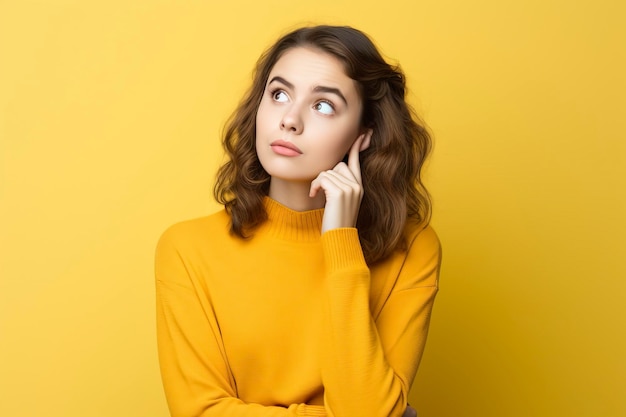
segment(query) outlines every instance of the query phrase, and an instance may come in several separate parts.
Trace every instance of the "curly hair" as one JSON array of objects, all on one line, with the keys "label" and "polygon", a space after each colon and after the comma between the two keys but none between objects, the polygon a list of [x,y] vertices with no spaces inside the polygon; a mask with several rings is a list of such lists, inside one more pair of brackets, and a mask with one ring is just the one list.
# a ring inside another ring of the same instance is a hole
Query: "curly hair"
[{"label": "curly hair", "polygon": [[260,57],[254,74],[252,86],[226,124],[223,137],[223,144],[228,160],[219,169],[214,190],[215,199],[224,206],[231,219],[230,232],[242,238],[248,237],[253,230],[268,218],[262,201],[269,191],[270,176],[261,165],[255,150],[256,115],[270,73],[274,65],[287,50],[297,47],[313,48],[336,57],[343,63],[346,75],[355,81],[363,104],[361,126],[373,130],[370,147],[360,153],[364,195],[358,217],[357,227],[365,259],[371,265],[386,258],[395,250],[405,248],[404,228],[408,220],[427,225],[431,211],[430,197],[421,179],[421,170],[432,146],[428,131],[405,100],[406,88],[405,78],[399,67],[388,64],[368,37],[360,31],[350,27],[321,25],[300,28],[282,37]]}]

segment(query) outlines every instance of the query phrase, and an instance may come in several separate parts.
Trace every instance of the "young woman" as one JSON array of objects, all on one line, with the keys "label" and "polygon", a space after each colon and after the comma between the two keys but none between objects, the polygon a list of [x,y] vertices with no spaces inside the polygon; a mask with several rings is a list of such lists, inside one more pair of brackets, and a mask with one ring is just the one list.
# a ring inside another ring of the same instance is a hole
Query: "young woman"
[{"label": "young woman", "polygon": [[216,214],[174,225],[161,236],[156,252],[157,326],[160,365],[168,404],[173,417],[286,416],[384,417],[416,415],[407,404],[407,397],[423,351],[438,280],[441,245],[428,223],[430,208],[429,197],[420,180],[420,170],[430,148],[430,136],[416,120],[405,101],[405,81],[402,72],[386,63],[370,40],[361,32],[349,27],[316,26],[298,29],[281,38],[259,61],[252,86],[225,129],[224,146],[229,159],[219,171],[214,195],[225,208]]}]

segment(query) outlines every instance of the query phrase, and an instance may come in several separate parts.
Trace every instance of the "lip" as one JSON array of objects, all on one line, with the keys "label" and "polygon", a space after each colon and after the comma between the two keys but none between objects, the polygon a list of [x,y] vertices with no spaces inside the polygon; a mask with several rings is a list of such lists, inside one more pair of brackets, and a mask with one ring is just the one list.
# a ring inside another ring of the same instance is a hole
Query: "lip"
[{"label": "lip", "polygon": [[276,140],[270,144],[274,152],[275,152],[281,155],[288,156],[296,156],[302,154],[302,151],[296,146],[293,143],[282,140]]}]

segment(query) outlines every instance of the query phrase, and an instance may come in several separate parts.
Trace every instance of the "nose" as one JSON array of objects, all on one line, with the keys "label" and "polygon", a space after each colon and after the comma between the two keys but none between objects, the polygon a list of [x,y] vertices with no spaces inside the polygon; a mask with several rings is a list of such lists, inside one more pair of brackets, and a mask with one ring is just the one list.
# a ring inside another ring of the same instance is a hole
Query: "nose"
[{"label": "nose", "polygon": [[303,121],[297,106],[291,106],[285,113],[282,118],[280,122],[280,126],[281,130],[286,130],[292,133],[297,134],[301,134],[303,130]]}]

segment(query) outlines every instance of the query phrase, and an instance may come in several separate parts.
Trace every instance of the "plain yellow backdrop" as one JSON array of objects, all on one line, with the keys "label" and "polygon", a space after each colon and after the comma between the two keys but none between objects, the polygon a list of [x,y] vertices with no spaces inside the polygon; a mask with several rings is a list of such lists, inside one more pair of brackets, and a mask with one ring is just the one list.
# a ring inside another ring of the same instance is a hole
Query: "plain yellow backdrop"
[{"label": "plain yellow backdrop", "polygon": [[0,0],[0,415],[15,417],[163,417],[168,416],[159,377],[155,343],[152,263],[155,242],[166,225],[217,210],[210,191],[222,155],[218,138],[223,124],[250,82],[253,65],[261,51],[287,30],[306,23],[351,24],[369,33],[392,62],[400,62],[407,75],[411,102],[427,122],[435,137],[435,150],[425,175],[434,198],[434,224],[444,245],[444,266],[428,344],[411,398],[423,417],[483,416],[626,416],[626,266],[626,166],[625,5],[617,0],[475,1],[294,1],[237,2],[142,0],[85,1],[81,0]]}]

